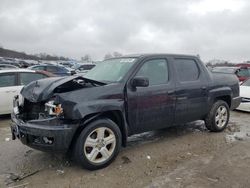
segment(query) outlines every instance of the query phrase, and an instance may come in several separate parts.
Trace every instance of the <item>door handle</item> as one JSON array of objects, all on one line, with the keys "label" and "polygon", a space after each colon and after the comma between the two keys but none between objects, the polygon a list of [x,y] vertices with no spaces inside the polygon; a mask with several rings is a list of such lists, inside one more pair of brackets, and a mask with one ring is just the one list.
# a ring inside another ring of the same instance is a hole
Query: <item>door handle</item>
[{"label": "door handle", "polygon": [[171,90],[167,92],[168,95],[172,95],[176,92],[173,90]]},{"label": "door handle", "polygon": [[179,96],[181,97],[177,97],[178,102],[179,101],[183,100],[187,100],[187,97],[185,96]]}]

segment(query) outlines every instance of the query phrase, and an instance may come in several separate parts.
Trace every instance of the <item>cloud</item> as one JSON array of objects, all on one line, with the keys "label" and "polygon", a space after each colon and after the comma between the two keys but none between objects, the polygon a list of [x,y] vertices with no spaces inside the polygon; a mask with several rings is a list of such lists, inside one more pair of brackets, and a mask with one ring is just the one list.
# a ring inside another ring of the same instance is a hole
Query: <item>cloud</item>
[{"label": "cloud", "polygon": [[220,58],[235,61],[250,60],[249,47],[250,37],[248,33],[250,32],[249,12],[250,4],[245,0],[231,0],[227,1],[223,0],[178,0],[174,1],[166,0],[125,0],[121,1],[107,0],[91,0],[86,1],[78,0],[73,1],[65,0],[19,0],[13,1],[5,0],[1,0],[0,5],[0,44],[5,47],[22,51],[29,53],[37,53],[42,52],[78,58],[86,54],[90,54],[95,59],[102,59],[105,54],[109,52],[118,51],[124,54],[131,53],[157,52],[199,54],[205,60],[216,58]]}]

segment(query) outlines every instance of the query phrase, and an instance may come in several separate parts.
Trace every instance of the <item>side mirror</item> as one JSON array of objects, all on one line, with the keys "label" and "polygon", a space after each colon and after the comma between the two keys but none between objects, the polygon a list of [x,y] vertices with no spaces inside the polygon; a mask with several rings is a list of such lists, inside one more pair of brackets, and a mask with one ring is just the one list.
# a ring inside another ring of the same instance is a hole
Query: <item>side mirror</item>
[{"label": "side mirror", "polygon": [[131,81],[132,88],[133,86],[134,88],[137,87],[148,87],[149,85],[149,79],[146,77],[134,77]]}]

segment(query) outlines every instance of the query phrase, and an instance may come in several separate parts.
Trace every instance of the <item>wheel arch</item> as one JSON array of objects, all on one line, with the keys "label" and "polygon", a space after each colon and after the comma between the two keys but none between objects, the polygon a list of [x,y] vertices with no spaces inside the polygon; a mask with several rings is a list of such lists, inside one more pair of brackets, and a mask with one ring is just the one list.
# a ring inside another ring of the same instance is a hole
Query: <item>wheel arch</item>
[{"label": "wheel arch", "polygon": [[111,120],[118,125],[119,128],[121,132],[122,138],[122,146],[124,146],[125,147],[127,142],[128,130],[124,114],[119,110],[113,110],[111,111],[105,111],[103,112],[90,114],[86,116],[80,121],[80,125],[76,130],[70,145],[70,150],[73,148],[76,142],[76,141],[80,134],[82,130],[92,122],[98,119],[105,118],[107,118]]},{"label": "wheel arch", "polygon": [[209,94],[210,98],[210,109],[214,103],[219,100],[221,100],[225,101],[228,105],[230,109],[232,102],[232,89],[229,87],[219,87],[221,88],[217,88],[210,90]]},{"label": "wheel arch", "polygon": [[214,103],[215,102],[219,100],[225,101],[228,105],[230,109],[231,107],[231,96],[229,95],[225,95],[221,96],[218,96],[214,99]]}]

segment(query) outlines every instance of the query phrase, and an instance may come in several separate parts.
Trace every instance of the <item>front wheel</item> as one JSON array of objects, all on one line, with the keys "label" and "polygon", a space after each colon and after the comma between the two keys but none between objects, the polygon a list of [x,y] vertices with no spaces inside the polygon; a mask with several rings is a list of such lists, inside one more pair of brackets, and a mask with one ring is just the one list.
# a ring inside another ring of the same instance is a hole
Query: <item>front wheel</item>
[{"label": "front wheel", "polygon": [[121,133],[119,127],[112,121],[108,119],[100,119],[91,123],[84,128],[79,136],[75,146],[75,159],[85,168],[91,170],[95,170],[103,168],[107,166],[115,159],[119,152],[121,145]]},{"label": "front wheel", "polygon": [[230,113],[230,111],[228,105],[225,101],[219,100],[213,104],[213,105],[210,111],[205,120],[205,124],[208,130],[212,131],[213,132],[220,132],[224,130],[228,124]]}]

